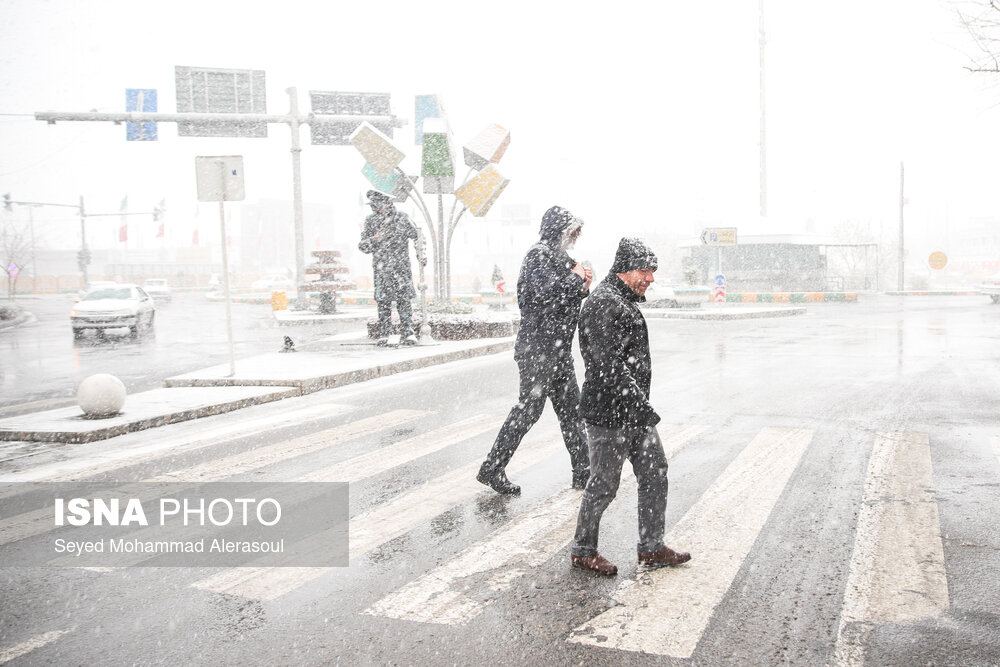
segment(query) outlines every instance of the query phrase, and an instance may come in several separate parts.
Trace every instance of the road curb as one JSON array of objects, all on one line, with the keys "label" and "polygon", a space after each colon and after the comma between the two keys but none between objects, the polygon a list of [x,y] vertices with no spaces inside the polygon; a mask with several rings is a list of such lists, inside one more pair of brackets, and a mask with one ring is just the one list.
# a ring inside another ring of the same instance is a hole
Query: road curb
[{"label": "road curb", "polygon": [[835,302],[858,302],[858,292],[736,292],[726,294],[726,303],[812,303]]},{"label": "road curb", "polygon": [[753,309],[733,309],[728,312],[726,306],[716,310],[710,306],[704,309],[654,309],[642,310],[648,318],[700,320],[732,320],[770,318],[787,317],[805,314],[808,310],[804,307],[759,308]]},{"label": "road curb", "polygon": [[[304,394],[348,385],[450,362],[503,352],[513,348],[515,338],[511,337],[489,344],[449,351],[434,355],[419,357],[338,372],[319,374],[309,377],[284,378],[278,377],[265,377],[260,374],[243,377],[225,377],[212,374],[213,369],[165,379],[164,386],[168,388],[187,387],[251,386],[294,387]],[[296,354],[308,355],[312,359],[323,359],[323,354],[303,352]]]},{"label": "road curb", "polygon": [[227,389],[223,392],[214,392],[211,399],[205,390],[159,389],[134,394],[127,397],[121,414],[103,419],[91,419],[84,417],[82,410],[76,406],[7,418],[0,421],[0,441],[24,441],[71,444],[86,443],[170,424],[230,412],[241,408],[301,395],[296,388],[259,389],[247,387],[240,390]]}]

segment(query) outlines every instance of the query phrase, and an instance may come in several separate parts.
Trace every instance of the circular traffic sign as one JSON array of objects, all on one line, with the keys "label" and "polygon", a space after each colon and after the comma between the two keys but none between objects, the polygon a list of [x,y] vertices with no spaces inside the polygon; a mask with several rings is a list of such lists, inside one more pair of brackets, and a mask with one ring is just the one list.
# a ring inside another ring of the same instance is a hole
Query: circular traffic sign
[{"label": "circular traffic sign", "polygon": [[945,268],[948,262],[948,257],[944,252],[936,251],[931,253],[928,259],[928,263],[931,269],[938,270]]}]

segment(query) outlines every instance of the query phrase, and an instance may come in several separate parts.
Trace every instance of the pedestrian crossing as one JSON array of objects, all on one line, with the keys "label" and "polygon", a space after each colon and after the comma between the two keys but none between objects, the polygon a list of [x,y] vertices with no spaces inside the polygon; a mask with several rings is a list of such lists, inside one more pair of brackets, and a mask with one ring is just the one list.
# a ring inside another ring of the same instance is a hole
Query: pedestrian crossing
[{"label": "pedestrian crossing", "polygon": [[[766,424],[747,436],[733,433],[729,425],[705,422],[659,427],[667,458],[729,440],[735,453],[668,532],[665,543],[693,553],[693,561],[682,567],[623,572],[614,583],[613,606],[565,629],[564,641],[583,650],[608,650],[692,659],[754,547],[788,490],[820,429]],[[863,665],[870,633],[882,623],[904,624],[941,616],[950,608],[949,588],[931,460],[932,438],[924,432],[884,432],[865,436],[868,459],[848,572],[842,585],[843,599],[830,665]],[[541,570],[571,573],[568,555],[582,493],[568,488],[568,471],[563,481],[521,508],[510,520],[355,610],[359,614],[393,622],[430,624],[458,630],[474,623],[521,579]],[[253,480],[358,483],[474,441],[485,454],[504,416],[486,413],[457,417],[442,425],[436,412],[398,408],[373,416],[350,418],[334,427],[161,472],[142,481],[202,483],[253,474]],[[380,546],[421,528],[444,513],[493,494],[474,479],[481,460],[465,458],[404,490],[356,508],[349,525],[350,560],[353,568]],[[170,448],[160,438],[126,454],[111,452],[18,472],[18,480],[63,480],[108,473],[137,461],[191,451],[302,419],[345,415],[346,406],[324,405],[294,414],[224,424],[198,438],[176,439]],[[189,586],[197,591],[267,602],[317,586],[335,567],[239,567],[195,572]],[[557,425],[550,418],[531,430],[507,469],[515,478],[566,454]],[[28,513],[0,519],[0,545],[51,531],[45,516]],[[347,445],[355,455],[288,477],[281,466]],[[616,504],[634,507],[634,483],[624,483]],[[991,435],[988,447],[1000,465],[1000,435]],[[20,656],[28,643],[0,650],[0,655]],[[36,637],[40,645],[59,639],[60,631]],[[111,568],[90,568],[94,576],[108,576]],[[686,474],[671,467],[672,485]],[[140,557],[120,564],[142,564]],[[627,465],[622,481],[632,477]]]}]

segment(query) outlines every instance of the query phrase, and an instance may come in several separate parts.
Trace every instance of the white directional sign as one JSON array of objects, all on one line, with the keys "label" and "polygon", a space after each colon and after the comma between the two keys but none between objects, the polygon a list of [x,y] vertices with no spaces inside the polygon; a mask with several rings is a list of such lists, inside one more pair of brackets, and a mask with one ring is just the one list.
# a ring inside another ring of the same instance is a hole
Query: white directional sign
[{"label": "white directional sign", "polygon": [[242,156],[198,156],[196,160],[196,172],[198,200],[204,202],[235,201],[241,201],[245,199]]},{"label": "white directional sign", "polygon": [[701,237],[702,243],[708,245],[735,245],[737,242],[737,228],[707,228],[703,230]]}]

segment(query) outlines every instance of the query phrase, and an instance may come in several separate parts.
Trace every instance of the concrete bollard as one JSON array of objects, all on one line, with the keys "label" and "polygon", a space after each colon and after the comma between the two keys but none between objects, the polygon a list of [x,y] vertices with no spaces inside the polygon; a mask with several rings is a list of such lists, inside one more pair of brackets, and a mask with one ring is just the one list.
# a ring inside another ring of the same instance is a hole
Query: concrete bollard
[{"label": "concrete bollard", "polygon": [[104,418],[113,416],[119,413],[124,404],[126,397],[126,389],[121,380],[111,374],[95,374],[85,379],[80,385],[77,392],[77,398],[79,406],[88,417],[97,418]]}]

